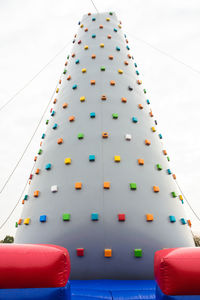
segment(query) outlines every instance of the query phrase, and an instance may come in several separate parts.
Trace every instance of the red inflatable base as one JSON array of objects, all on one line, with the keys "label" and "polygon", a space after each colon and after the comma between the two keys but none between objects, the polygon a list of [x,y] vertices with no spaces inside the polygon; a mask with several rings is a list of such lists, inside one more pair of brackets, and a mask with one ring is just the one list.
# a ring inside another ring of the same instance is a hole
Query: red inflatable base
[{"label": "red inflatable base", "polygon": [[154,258],[154,270],[155,276],[157,283],[162,291],[166,295],[200,295],[200,248],[174,248],[157,251]]},{"label": "red inflatable base", "polygon": [[26,244],[22,245],[14,244],[0,244],[0,289],[18,288],[34,288],[57,287],[63,287],[66,285],[69,278],[70,270],[70,260],[68,251],[64,248],[59,246],[49,245],[40,245]]}]

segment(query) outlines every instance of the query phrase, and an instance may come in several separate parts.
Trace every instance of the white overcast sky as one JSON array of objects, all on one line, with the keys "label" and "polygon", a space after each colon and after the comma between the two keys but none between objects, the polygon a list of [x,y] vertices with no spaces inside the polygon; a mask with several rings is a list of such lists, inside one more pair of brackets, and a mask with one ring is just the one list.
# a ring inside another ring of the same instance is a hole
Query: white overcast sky
[{"label": "white overcast sky", "polygon": [[[175,57],[196,69],[200,71],[200,0],[125,0],[121,1],[107,0],[108,1],[94,0],[99,12],[110,11],[115,11],[122,22],[124,32],[127,33],[133,55],[138,66],[144,86],[147,90],[153,112],[158,122],[159,131],[163,136],[163,141],[171,160],[171,168],[177,176],[177,180],[195,211],[200,217],[200,196],[199,192],[200,178],[200,98],[199,94],[200,82],[200,73],[195,72],[153,49],[139,39],[143,40]],[[0,107],[44,66],[64,45],[71,41],[78,28],[77,24],[84,13],[96,12],[90,0],[75,1],[57,0],[0,0]],[[0,113],[0,189],[5,182],[26,146],[54,90],[64,66],[67,55],[70,51],[72,43],[21,93]],[[43,122],[18,168],[8,185],[0,195],[0,226],[6,218],[18,199],[33,166],[33,159],[39,148],[40,138],[44,130],[46,117]],[[0,239],[6,235],[15,233],[15,221],[19,219],[21,204],[7,223],[0,231]],[[194,232],[200,232],[200,224],[185,204],[186,211],[193,224]]]}]

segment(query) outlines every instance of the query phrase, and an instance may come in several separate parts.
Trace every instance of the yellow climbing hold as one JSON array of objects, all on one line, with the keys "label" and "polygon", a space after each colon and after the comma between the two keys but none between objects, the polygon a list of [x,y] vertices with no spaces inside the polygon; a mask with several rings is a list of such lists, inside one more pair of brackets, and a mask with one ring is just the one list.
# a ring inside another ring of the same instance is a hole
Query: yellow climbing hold
[{"label": "yellow climbing hold", "polygon": [[84,48],[86,50],[89,48],[88,45],[85,45]]},{"label": "yellow climbing hold", "polygon": [[81,96],[83,97],[80,97],[80,101],[83,102],[85,101],[85,96]]},{"label": "yellow climbing hold", "polygon": [[85,73],[86,72],[86,68],[83,68],[82,71],[82,73]]},{"label": "yellow climbing hold", "polygon": [[118,73],[121,74],[123,74],[123,70],[119,69],[118,68]]},{"label": "yellow climbing hold", "polygon": [[104,48],[104,43],[101,43],[100,46],[102,48]]}]

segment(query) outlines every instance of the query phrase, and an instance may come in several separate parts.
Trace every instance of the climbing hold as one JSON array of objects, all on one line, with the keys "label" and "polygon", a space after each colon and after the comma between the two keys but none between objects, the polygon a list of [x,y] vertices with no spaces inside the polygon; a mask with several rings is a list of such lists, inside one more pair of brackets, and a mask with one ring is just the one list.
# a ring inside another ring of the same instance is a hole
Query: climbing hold
[{"label": "climbing hold", "polygon": [[122,222],[125,221],[126,217],[125,214],[118,214],[118,221]]},{"label": "climbing hold", "polygon": [[81,44],[82,41],[80,40],[79,39],[78,44]]},{"label": "climbing hold", "polygon": [[69,118],[69,122],[73,122],[75,120],[75,116],[70,116]]},{"label": "climbing hold", "polygon": [[159,138],[162,139],[162,134],[158,134]]},{"label": "climbing hold", "polygon": [[116,50],[119,51],[120,51],[120,47],[118,46],[116,46]]},{"label": "climbing hold", "polygon": [[133,123],[137,123],[138,121],[139,120],[135,117],[132,117],[132,121]]},{"label": "climbing hold", "polygon": [[153,221],[154,220],[154,216],[151,214],[146,214],[146,221],[149,222]]},{"label": "climbing hold", "polygon": [[87,32],[88,30],[88,28],[84,28],[86,29],[83,31]]},{"label": "climbing hold", "polygon": [[112,115],[113,119],[118,119],[118,113],[113,113]]},{"label": "climbing hold", "polygon": [[92,34],[92,38],[96,38],[96,34]]},{"label": "climbing hold", "polygon": [[162,170],[162,166],[159,164],[156,165],[157,169],[158,170]]},{"label": "climbing hold", "polygon": [[79,64],[80,60],[78,58],[75,62],[75,64]]},{"label": "climbing hold", "polygon": [[102,95],[101,98],[101,100],[106,100],[107,99],[106,95]]},{"label": "climbing hold", "polygon": [[120,162],[121,160],[120,156],[119,155],[115,155],[114,158],[115,163],[116,162]]},{"label": "climbing hold", "polygon": [[86,73],[86,68],[83,68],[82,71],[82,73]]},{"label": "climbing hold", "polygon": [[103,25],[99,25],[99,29],[103,29]]},{"label": "climbing hold", "polygon": [[104,182],[104,186],[103,184],[104,189],[110,189],[110,182]]},{"label": "climbing hold", "polygon": [[121,74],[123,74],[123,70],[119,69],[118,68],[118,73]]},{"label": "climbing hold", "polygon": [[54,116],[55,115],[55,111],[52,111],[51,116]]},{"label": "climbing hold", "polygon": [[95,161],[95,155],[89,155],[89,161]]},{"label": "climbing hold", "polygon": [[180,220],[183,225],[186,225],[187,223],[185,219],[183,218],[180,219]]},{"label": "climbing hold", "polygon": [[96,57],[95,53],[94,55],[93,53],[91,56],[92,59],[95,59]]},{"label": "climbing hold", "polygon": [[67,78],[68,82],[71,78],[70,74]]},{"label": "climbing hold", "polygon": [[170,222],[172,223],[176,222],[176,220],[175,216],[171,216],[173,215],[169,216]]},{"label": "climbing hold", "polygon": [[177,196],[175,192],[171,192],[173,198],[176,198]]},{"label": "climbing hold", "polygon": [[75,189],[79,190],[82,189],[82,183],[80,182],[76,182],[75,185]]},{"label": "climbing hold", "polygon": [[96,81],[95,83],[95,80],[92,80],[90,81],[91,85],[95,85]]},{"label": "climbing hold", "polygon": [[145,140],[145,144],[147,145],[151,145],[151,144],[150,140],[146,139]]},{"label": "climbing hold", "polygon": [[92,21],[96,21],[96,17],[95,19],[93,16]]},{"label": "climbing hold", "polygon": [[40,222],[44,223],[45,221],[46,223],[47,216],[45,215],[41,215],[40,218]]},{"label": "climbing hold", "polygon": [[146,100],[147,104],[151,104],[150,103],[149,99]]},{"label": "climbing hold", "polygon": [[84,256],[84,248],[77,248],[76,251],[77,256],[81,257]]},{"label": "climbing hold", "polygon": [[37,189],[35,192],[34,190],[33,196],[35,197],[39,197],[39,191]]},{"label": "climbing hold", "polygon": [[115,32],[117,32],[117,29],[115,28],[112,30]]},{"label": "climbing hold", "polygon": [[98,213],[92,213],[91,216],[91,220],[94,221],[98,221],[99,219]]},{"label": "climbing hold", "polygon": [[132,137],[131,134],[126,134],[125,137],[126,140],[130,141]]},{"label": "climbing hold", "polygon": [[134,249],[134,256],[138,258],[141,257],[142,257],[142,249]]},{"label": "climbing hold", "polygon": [[21,219],[18,220],[18,225],[21,225],[23,220]]},{"label": "climbing hold", "polygon": [[139,75],[139,71],[137,69],[136,71],[136,75]]},{"label": "climbing hold", "polygon": [[74,84],[72,87],[72,89],[77,89],[77,84]]},{"label": "climbing hold", "polygon": [[163,150],[163,154],[166,155],[167,155],[167,151],[165,150]]},{"label": "climbing hold", "polygon": [[138,159],[138,164],[140,165],[144,165],[144,159]]},{"label": "climbing hold", "polygon": [[55,98],[53,102],[53,104],[56,104],[57,103],[57,99]]},{"label": "climbing hold", "polygon": [[38,174],[40,173],[40,169],[38,167],[35,172],[35,174],[39,175]]},{"label": "climbing hold", "polygon": [[106,67],[105,69],[105,66],[101,66],[100,69],[101,71],[105,71]]},{"label": "climbing hold", "polygon": [[115,81],[113,80],[111,80],[110,83],[110,85],[114,86],[115,85]]},{"label": "climbing hold", "polygon": [[107,57],[111,60],[113,60],[113,56],[111,55],[110,55]]},{"label": "climbing hold", "polygon": [[176,179],[176,175],[174,174],[172,175],[173,179]]},{"label": "climbing hold", "polygon": [[104,249],[104,257],[112,257],[112,249]]},{"label": "climbing hold", "polygon": [[137,69],[137,64],[135,63],[134,64],[134,65]]},{"label": "climbing hold", "polygon": [[30,218],[26,218],[24,221],[24,223],[25,225],[29,225],[30,221]]},{"label": "climbing hold", "polygon": [[144,94],[148,93],[147,92],[146,89],[143,89]]},{"label": "climbing hold", "polygon": [[90,114],[90,118],[95,118],[95,112],[91,112]]},{"label": "climbing hold", "polygon": [[103,48],[104,48],[104,43],[100,43],[100,47]]},{"label": "climbing hold", "polygon": [[155,132],[156,132],[156,131],[155,127],[151,127],[152,131]]},{"label": "climbing hold", "polygon": [[167,172],[170,176],[172,173],[170,169],[167,169]]},{"label": "climbing hold", "polygon": [[81,23],[80,28],[83,28],[85,26],[82,24]]},{"label": "climbing hold", "polygon": [[66,157],[64,161],[66,165],[71,164],[71,158],[68,157],[67,159]]},{"label": "climbing hold", "polygon": [[68,213],[64,213],[62,216],[63,221],[70,221],[71,215]]},{"label": "climbing hold", "polygon": [[143,105],[142,104],[138,104],[138,108],[141,109],[143,109]]},{"label": "climbing hold", "polygon": [[51,163],[47,163],[49,164],[46,164],[45,168],[46,170],[50,170],[51,168]]},{"label": "climbing hold", "polygon": [[69,107],[67,106],[69,105],[65,102],[66,103],[63,103],[62,107],[65,108]]},{"label": "climbing hold", "polygon": [[130,86],[128,86],[128,90],[132,91],[134,89]]},{"label": "climbing hold", "polygon": [[183,196],[181,195],[179,195],[179,199],[182,200],[183,200]]},{"label": "climbing hold", "polygon": [[192,225],[191,220],[187,220],[187,222],[190,228]]},{"label": "climbing hold", "polygon": [[102,138],[108,138],[108,133],[107,132],[103,132],[102,134]]},{"label": "climbing hold", "polygon": [[127,98],[123,97],[121,98],[121,102],[126,103],[127,102]]},{"label": "climbing hold", "polygon": [[135,183],[130,183],[130,189],[132,190],[136,190],[137,188],[137,184]]},{"label": "climbing hold", "polygon": [[156,193],[158,193],[160,190],[158,186],[153,186],[153,191]]},{"label": "climbing hold", "polygon": [[107,38],[110,39],[112,38],[111,35],[107,35]]},{"label": "climbing hold", "polygon": [[56,91],[57,94],[59,92],[59,88],[57,88]]},{"label": "climbing hold", "polygon": [[51,185],[51,192],[55,193],[56,192],[58,191],[58,186],[57,185],[53,185],[52,187]]},{"label": "climbing hold", "polygon": [[110,18],[106,18],[106,21],[110,21]]},{"label": "climbing hold", "polygon": [[88,45],[85,45],[84,48],[86,50],[89,48]]},{"label": "climbing hold", "polygon": [[24,196],[24,200],[27,200],[28,199],[28,195],[27,194]]},{"label": "climbing hold", "polygon": [[[127,50],[130,50],[130,47],[128,45],[126,46]],[[119,26],[119,25],[118,24],[118,26]],[[120,26],[120,28],[121,28],[121,27]]]},{"label": "climbing hold", "polygon": [[84,102],[85,100],[85,96],[81,96],[80,99],[81,102]]},{"label": "climbing hold", "polygon": [[82,133],[80,133],[77,135],[78,139],[83,139],[84,138],[84,134]]},{"label": "climbing hold", "polygon": [[35,156],[34,159],[35,163],[37,160],[37,156]]}]

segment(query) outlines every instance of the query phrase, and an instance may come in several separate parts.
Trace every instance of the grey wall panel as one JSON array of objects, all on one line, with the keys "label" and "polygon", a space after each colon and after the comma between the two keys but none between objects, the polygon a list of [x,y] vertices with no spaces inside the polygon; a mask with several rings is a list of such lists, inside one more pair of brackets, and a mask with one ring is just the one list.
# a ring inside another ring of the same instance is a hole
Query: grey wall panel
[{"label": "grey wall panel", "polygon": [[[51,243],[64,246],[69,250],[72,264],[71,278],[82,279],[108,278],[129,279],[144,279],[153,277],[153,257],[156,250],[169,247],[194,246],[192,236],[189,227],[181,224],[180,219],[185,217],[182,204],[178,197],[173,198],[171,192],[181,195],[172,176],[166,173],[170,165],[162,151],[162,140],[158,137],[159,131],[152,132],[151,126],[156,127],[154,119],[149,116],[150,108],[146,101],[148,97],[143,93],[144,86],[136,84],[139,78],[136,74],[135,61],[127,57],[128,52],[123,32],[118,26],[119,22],[114,14],[103,13],[89,16],[85,15],[82,21],[84,27],[79,29],[71,54],[75,52],[75,57],[70,56],[68,60],[67,73],[62,75],[62,82],[59,86],[59,91],[55,96],[58,101],[53,107],[56,113],[50,118],[42,148],[44,152],[38,158],[35,169],[40,168],[40,175],[34,175],[29,191],[29,198],[25,203],[21,219],[30,218],[30,225],[19,225],[16,237],[16,243]],[[72,219],[68,222],[63,222],[62,213],[70,213]],[[91,213],[99,213],[99,221],[90,221]],[[118,213],[126,214],[126,222],[118,222]],[[104,257],[104,248],[112,249],[112,257]],[[134,249],[142,249],[142,257],[138,258],[134,257]],[[84,257],[77,257],[76,248],[84,248]],[[75,182],[83,182],[82,190],[75,190],[74,186]],[[145,216],[149,213],[154,215],[154,222],[147,222]],[[112,184],[109,190],[103,189],[103,181],[108,181]],[[132,181],[137,183],[137,190],[130,190],[129,185]],[[47,216],[47,220],[44,224],[39,221],[39,217],[43,214]],[[65,165],[63,160],[69,156],[72,160],[71,165]],[[109,139],[102,139],[101,135],[104,130],[109,133]],[[51,185],[58,185],[58,192],[52,194]],[[90,154],[94,154],[97,159],[91,163],[88,158]],[[169,218],[170,214],[176,217],[176,223],[170,223]],[[153,185],[159,186],[161,192],[153,193]],[[40,190],[39,198],[33,198],[34,190]],[[114,155],[120,155],[121,159],[119,163],[114,162]],[[75,121],[71,123],[67,120],[71,115],[75,115]],[[50,171],[45,170],[46,163],[51,163],[52,167]],[[96,117],[91,120],[89,112],[96,112]],[[78,133],[84,133],[84,139],[80,140],[77,137]],[[131,134],[132,138],[129,142],[125,138],[125,134]],[[87,97],[84,103],[79,102],[81,95]],[[63,138],[63,144],[57,145],[57,138]],[[144,165],[138,165],[138,158],[144,159]],[[156,164],[161,164],[163,170],[157,171]],[[121,97],[127,97],[127,103],[121,103]],[[118,113],[118,119],[112,119],[112,113]],[[68,108],[62,109],[63,102],[68,102]],[[150,146],[145,145],[145,139],[152,141]],[[106,102],[100,99],[104,93],[107,97]],[[136,124],[131,121],[133,116],[139,120]],[[96,84],[92,87],[89,80],[96,80]],[[55,130],[51,129],[56,122],[59,127]],[[110,80],[115,80],[115,86],[110,86]],[[113,61],[108,59],[108,55],[114,55]],[[87,68],[86,74],[81,72],[82,68]],[[96,54],[96,59],[91,59],[91,54]],[[123,74],[118,74],[118,69],[123,69]],[[76,90],[71,89],[74,84],[78,85]],[[138,104],[143,104],[143,109],[138,109]],[[100,70],[101,65],[106,67],[105,71]],[[91,38],[91,34],[96,34],[96,39]],[[71,81],[67,80],[67,75],[71,75]],[[100,24],[104,26],[103,30],[98,28]],[[133,87],[133,91],[128,90],[129,85]],[[91,21],[92,17],[96,17],[96,22]],[[85,45],[89,46],[89,50],[84,50]],[[104,48],[100,48],[100,43],[104,43]],[[112,35],[111,39],[106,38],[108,34]],[[116,46],[120,47],[120,51],[116,51]],[[130,64],[124,65],[125,59]],[[113,28],[117,28],[118,32],[114,32]],[[105,21],[110,16],[110,22]],[[74,63],[79,58],[79,64]],[[83,31],[87,26],[88,32]],[[78,40],[83,41],[79,46]]]}]

